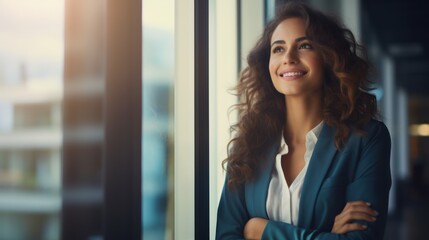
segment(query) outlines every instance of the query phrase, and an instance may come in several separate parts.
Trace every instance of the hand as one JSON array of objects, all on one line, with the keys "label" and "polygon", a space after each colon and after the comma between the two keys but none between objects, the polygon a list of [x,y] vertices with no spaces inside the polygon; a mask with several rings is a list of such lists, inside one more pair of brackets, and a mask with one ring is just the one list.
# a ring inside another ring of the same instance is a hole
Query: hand
[{"label": "hand", "polygon": [[353,223],[353,221],[362,220],[370,222],[373,222],[377,219],[375,218],[379,213],[371,208],[369,203],[362,201],[355,201],[353,202],[348,202],[341,213],[335,217],[334,225],[331,232],[338,234],[342,234],[346,233],[350,231],[361,230],[365,230],[368,226],[357,223]]},{"label": "hand", "polygon": [[251,218],[245,225],[243,234],[245,239],[250,239],[254,240],[257,239],[261,239],[262,235],[266,225],[268,222],[268,220],[261,218]]}]

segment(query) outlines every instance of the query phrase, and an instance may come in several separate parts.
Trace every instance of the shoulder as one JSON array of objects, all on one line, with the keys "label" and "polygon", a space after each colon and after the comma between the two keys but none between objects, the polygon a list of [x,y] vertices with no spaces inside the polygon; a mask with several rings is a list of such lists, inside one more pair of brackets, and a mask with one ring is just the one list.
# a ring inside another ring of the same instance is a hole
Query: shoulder
[{"label": "shoulder", "polygon": [[383,122],[376,120],[373,119],[368,122],[364,128],[365,133],[362,137],[364,142],[381,141],[388,141],[390,144],[390,134],[387,127],[386,126]]},{"label": "shoulder", "polygon": [[363,156],[372,155],[376,155],[380,158],[386,159],[388,162],[391,148],[391,141],[390,134],[387,127],[383,122],[376,120],[370,120],[364,127],[364,133],[360,134],[354,133],[353,139],[354,140],[350,141],[354,143],[349,147],[355,147],[358,154]]},{"label": "shoulder", "polygon": [[366,148],[376,143],[382,143],[386,148],[390,148],[391,141],[390,136],[388,129],[384,123],[378,120],[372,119],[363,127],[363,132],[353,131],[350,136],[347,142],[345,147],[355,149],[358,147],[359,149]]}]

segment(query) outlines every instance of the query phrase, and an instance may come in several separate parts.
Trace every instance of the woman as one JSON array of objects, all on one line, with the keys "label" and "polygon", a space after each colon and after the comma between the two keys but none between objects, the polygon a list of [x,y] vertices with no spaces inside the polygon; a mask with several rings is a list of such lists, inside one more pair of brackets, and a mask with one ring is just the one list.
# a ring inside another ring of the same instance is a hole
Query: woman
[{"label": "woman", "polygon": [[390,136],[384,124],[374,119],[377,109],[375,97],[369,93],[368,66],[364,53],[349,30],[344,28],[333,19],[298,2],[292,2],[280,8],[275,17],[266,27],[262,36],[248,56],[248,66],[243,72],[236,90],[242,102],[236,106],[240,113],[239,122],[231,128],[236,130],[236,134],[230,143],[229,156],[224,162],[227,166],[227,177],[218,210],[216,239],[383,239],[391,181],[390,174]]}]

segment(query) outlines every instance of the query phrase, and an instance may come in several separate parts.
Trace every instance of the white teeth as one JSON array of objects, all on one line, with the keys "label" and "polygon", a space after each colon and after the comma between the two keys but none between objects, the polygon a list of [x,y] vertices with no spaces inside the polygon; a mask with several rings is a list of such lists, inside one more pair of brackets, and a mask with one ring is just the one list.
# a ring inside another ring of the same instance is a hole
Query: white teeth
[{"label": "white teeth", "polygon": [[281,74],[282,78],[283,77],[299,76],[304,75],[304,72],[289,72]]}]

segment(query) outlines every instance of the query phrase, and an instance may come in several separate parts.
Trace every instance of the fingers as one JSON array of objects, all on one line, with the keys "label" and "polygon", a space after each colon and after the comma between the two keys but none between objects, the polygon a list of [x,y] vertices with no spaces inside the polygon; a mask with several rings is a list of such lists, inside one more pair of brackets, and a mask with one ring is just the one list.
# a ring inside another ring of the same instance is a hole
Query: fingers
[{"label": "fingers", "polygon": [[365,225],[360,224],[356,223],[351,223],[349,224],[344,225],[338,230],[337,234],[343,234],[351,231],[364,230],[368,227]]},{"label": "fingers", "polygon": [[342,224],[346,224],[351,222],[360,220],[361,221],[373,222],[376,221],[376,217],[375,216],[364,213],[358,212],[348,212],[346,213],[342,213],[336,217],[336,221],[338,221],[342,223]]},{"label": "fingers", "polygon": [[355,202],[348,202],[342,212],[338,215],[339,219],[341,219],[346,222],[348,222],[356,220],[363,220],[371,222],[375,221],[377,216],[378,216],[378,212],[370,207],[370,204],[367,203],[362,201],[357,201]]},{"label": "fingers", "polygon": [[358,223],[354,223],[354,221],[361,220],[369,222],[375,222],[378,212],[371,208],[369,203],[362,201],[355,201],[353,202],[348,202],[341,213],[335,217],[335,220],[332,232],[339,234],[342,234],[351,231],[358,230],[362,230],[366,229],[366,226]]}]

